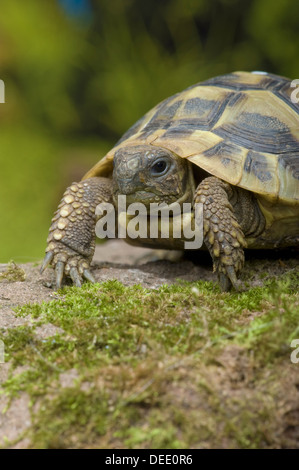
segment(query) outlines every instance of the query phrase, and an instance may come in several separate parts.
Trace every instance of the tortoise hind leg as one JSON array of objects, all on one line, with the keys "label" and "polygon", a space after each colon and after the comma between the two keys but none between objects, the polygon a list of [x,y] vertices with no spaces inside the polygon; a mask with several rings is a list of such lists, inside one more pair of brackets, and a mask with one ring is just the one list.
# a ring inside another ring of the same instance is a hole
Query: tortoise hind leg
[{"label": "tortoise hind leg", "polygon": [[243,290],[243,283],[237,277],[244,265],[244,253],[243,249],[246,245],[244,234],[236,217],[232,206],[229,199],[233,196],[233,190],[230,185],[215,177],[208,177],[202,181],[196,189],[195,198],[195,203],[203,203],[203,216],[204,242],[208,249],[212,257],[214,270],[218,275],[220,286],[223,291],[228,291],[232,286],[238,291]]}]

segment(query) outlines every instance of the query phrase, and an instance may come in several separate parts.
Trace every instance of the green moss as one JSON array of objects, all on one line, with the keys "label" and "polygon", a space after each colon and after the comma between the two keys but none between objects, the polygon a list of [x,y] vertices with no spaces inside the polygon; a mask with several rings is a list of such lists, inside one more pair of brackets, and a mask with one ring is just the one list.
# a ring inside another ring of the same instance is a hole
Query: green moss
[{"label": "green moss", "polygon": [[5,281],[13,282],[18,281],[25,281],[26,275],[25,271],[17,265],[14,261],[10,261],[7,266],[4,272],[0,273],[0,282]]},{"label": "green moss", "polygon": [[240,335],[241,343],[245,343],[254,353],[256,359],[266,364],[270,361],[279,356],[284,356],[289,353],[290,343],[292,339],[297,337],[298,333],[299,305],[298,285],[299,281],[299,273],[291,273],[276,283],[272,281],[268,283],[266,303],[265,301],[266,308],[264,314],[254,319],[251,323],[249,328]]},{"label": "green moss", "polygon": [[[88,443],[88,439],[91,434],[98,437],[106,432],[106,417],[108,409],[107,404],[108,399],[105,392],[99,393],[88,393],[76,388],[68,388],[61,391],[58,396],[51,400],[46,400],[43,404],[40,410],[40,415],[33,421],[33,425],[31,431],[35,444],[35,448],[57,448],[64,447],[67,441],[69,445],[75,445],[78,439],[81,446]],[[40,416],[42,416],[43,426],[40,425]],[[76,430],[76,436],[73,435]]]},{"label": "green moss", "polygon": [[[38,406],[32,408],[33,425],[28,432],[33,447],[45,448],[62,447],[113,447],[140,448],[219,447],[226,443],[228,447],[268,447],[271,437],[266,439],[265,418],[274,440],[276,418],[272,405],[284,384],[277,373],[289,363],[290,341],[298,332],[299,301],[298,296],[298,273],[283,276],[279,283],[269,280],[264,287],[254,288],[242,293],[222,293],[209,282],[184,283],[162,287],[157,290],[145,289],[139,286],[125,287],[116,280],[94,285],[86,284],[80,289],[72,287],[61,290],[58,299],[38,305],[29,305],[18,308],[18,315],[33,318],[35,324],[10,329],[5,336],[6,356],[12,359],[13,366],[26,366],[24,371],[14,376],[14,369],[2,389],[11,397],[25,390]],[[59,327],[63,332],[44,339],[35,334],[35,326],[49,323]],[[236,398],[233,391],[244,379],[231,379],[243,374],[251,384]],[[62,373],[68,374],[71,369],[77,371],[76,380],[64,387],[60,379]],[[272,383],[281,384],[273,389]],[[225,385],[229,390],[224,396]],[[270,401],[264,400],[268,393]]]}]

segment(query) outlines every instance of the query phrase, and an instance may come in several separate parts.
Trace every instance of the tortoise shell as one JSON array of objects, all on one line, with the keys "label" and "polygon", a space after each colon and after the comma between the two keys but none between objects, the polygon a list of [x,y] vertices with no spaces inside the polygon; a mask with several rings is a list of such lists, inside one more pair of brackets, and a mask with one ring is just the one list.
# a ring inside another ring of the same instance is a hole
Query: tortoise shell
[{"label": "tortoise shell", "polygon": [[254,192],[273,202],[278,201],[293,205],[299,205],[299,106],[291,101],[292,88],[290,79],[262,72],[236,72],[207,80],[192,86],[160,103],[150,111],[128,130],[112,150],[83,177],[108,176],[112,174],[112,162],[115,151],[122,147],[149,144],[167,149],[188,160],[211,174],[229,183]]}]

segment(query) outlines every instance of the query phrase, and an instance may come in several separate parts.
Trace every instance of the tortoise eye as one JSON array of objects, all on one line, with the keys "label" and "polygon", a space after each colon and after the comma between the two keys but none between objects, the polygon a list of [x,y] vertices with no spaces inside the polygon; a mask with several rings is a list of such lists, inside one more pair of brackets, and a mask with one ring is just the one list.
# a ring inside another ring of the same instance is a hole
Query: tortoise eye
[{"label": "tortoise eye", "polygon": [[165,173],[168,168],[168,163],[166,160],[163,159],[157,160],[151,168],[151,173],[154,175],[161,175]]}]

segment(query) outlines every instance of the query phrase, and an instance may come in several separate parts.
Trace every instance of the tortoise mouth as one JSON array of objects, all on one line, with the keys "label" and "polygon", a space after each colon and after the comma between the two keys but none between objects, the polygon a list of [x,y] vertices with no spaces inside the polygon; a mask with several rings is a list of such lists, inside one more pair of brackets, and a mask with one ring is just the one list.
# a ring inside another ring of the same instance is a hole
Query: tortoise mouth
[{"label": "tortoise mouth", "polygon": [[142,204],[149,209],[151,203],[158,203],[158,204],[162,203],[171,204],[178,201],[179,202],[177,195],[165,195],[162,193],[157,191],[157,192],[141,190],[127,194],[123,194],[119,191],[115,191],[113,198],[116,206],[118,202],[118,196],[122,196],[126,198],[125,200],[127,206],[134,203],[138,203]]}]

